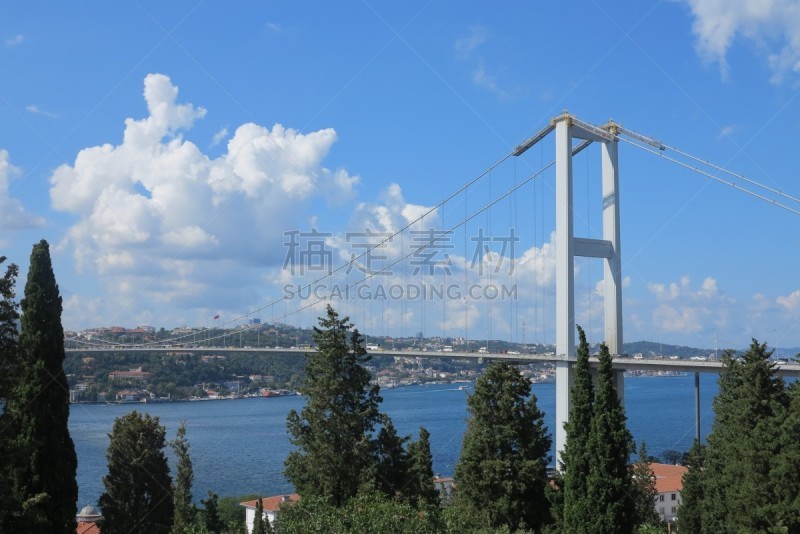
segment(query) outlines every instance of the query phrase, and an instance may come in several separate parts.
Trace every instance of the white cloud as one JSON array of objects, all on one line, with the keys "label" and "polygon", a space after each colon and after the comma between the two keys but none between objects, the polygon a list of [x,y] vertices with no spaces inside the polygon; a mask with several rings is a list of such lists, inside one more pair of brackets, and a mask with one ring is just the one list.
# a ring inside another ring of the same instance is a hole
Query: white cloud
[{"label": "white cloud", "polygon": [[[52,173],[50,195],[53,208],[77,217],[59,247],[71,250],[77,268],[98,274],[107,289],[109,306],[127,298],[137,312],[156,300],[199,311],[202,316],[208,310],[237,309],[261,302],[259,273],[283,261],[283,232],[297,227],[314,197],[342,203],[350,199],[359,180],[342,169],[332,170],[321,165],[337,135],[331,128],[304,134],[278,124],[270,128],[247,122],[235,129],[224,154],[212,159],[183,136],[207,111],[178,101],[178,88],[163,74],[150,74],[144,80],[144,95],[149,114],[143,119],[126,119],[122,144],[87,147],[78,152],[73,163],[60,166]],[[161,320],[172,323],[173,316]]]},{"label": "white cloud", "polygon": [[283,31],[283,28],[278,24],[274,22],[266,22],[265,24],[265,28],[269,31],[273,33],[279,33]]},{"label": "white cloud", "polygon": [[30,112],[30,113],[42,115],[49,118],[53,119],[58,118],[58,115],[56,114],[40,108],[39,106],[31,104],[25,107],[26,111]]},{"label": "white cloud", "polygon": [[501,99],[506,99],[510,96],[509,93],[500,86],[495,76],[488,74],[483,64],[479,64],[473,72],[473,82],[478,86],[494,94]]},{"label": "white cloud", "polygon": [[800,311],[800,290],[796,290],[786,296],[780,296],[776,298],[776,303],[787,311],[790,312],[795,312]]},{"label": "white cloud", "polygon": [[657,283],[650,283],[646,286],[656,298],[656,305],[652,315],[655,326],[666,332],[697,333],[711,327],[722,327],[727,323],[729,312],[735,301],[721,292],[714,278],[708,277],[703,280],[699,288],[694,289],[691,280],[685,276],[678,281],[667,284]]},{"label": "white cloud", "polygon": [[788,73],[800,71],[800,4],[795,0],[768,0],[764,1],[744,0],[686,0],[694,17],[693,32],[696,38],[696,47],[701,57],[708,63],[718,63],[723,78],[727,77],[730,69],[727,58],[728,52],[736,40],[742,38],[753,43],[758,51],[764,56],[773,72],[772,81],[778,84]]},{"label": "white cloud", "polygon": [[18,229],[39,227],[44,225],[45,221],[43,218],[31,215],[24,208],[20,201],[11,197],[9,185],[12,178],[20,173],[19,169],[10,163],[8,150],[0,149],[0,232]]},{"label": "white cloud", "polygon": [[213,135],[212,139],[211,146],[216,146],[228,137],[229,133],[227,125],[219,130]]},{"label": "white cloud", "polygon": [[477,49],[481,45],[488,39],[488,33],[486,29],[480,26],[473,26],[469,28],[469,34],[457,40],[454,45],[456,52],[461,56],[467,56]]},{"label": "white cloud", "polygon": [[21,34],[17,34],[4,40],[5,47],[13,47],[17,46],[21,44],[25,41],[25,37]]}]

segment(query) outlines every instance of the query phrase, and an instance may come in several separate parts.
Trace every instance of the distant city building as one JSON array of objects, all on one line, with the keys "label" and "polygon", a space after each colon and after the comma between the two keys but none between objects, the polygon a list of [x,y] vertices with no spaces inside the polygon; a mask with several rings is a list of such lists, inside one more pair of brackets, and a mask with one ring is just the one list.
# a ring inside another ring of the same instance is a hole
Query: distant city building
[{"label": "distant city building", "polygon": [[109,373],[109,379],[114,380],[130,380],[147,381],[152,378],[152,373],[143,371],[141,367],[135,369],[131,369],[127,371],[113,371]]}]

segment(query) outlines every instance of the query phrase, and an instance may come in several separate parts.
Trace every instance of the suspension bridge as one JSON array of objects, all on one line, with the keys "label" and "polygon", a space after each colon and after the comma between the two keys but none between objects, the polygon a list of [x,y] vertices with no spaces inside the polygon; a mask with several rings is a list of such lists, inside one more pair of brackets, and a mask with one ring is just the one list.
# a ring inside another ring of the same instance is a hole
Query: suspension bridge
[{"label": "suspension bridge", "polygon": [[[699,372],[719,372],[722,362],[660,359],[635,359],[623,355],[622,270],[620,228],[619,143],[650,154],[798,216],[800,199],[626,128],[612,121],[597,126],[565,112],[433,207],[404,218],[405,224],[357,233],[352,236],[350,259],[337,266],[325,262],[334,256],[325,248],[327,235],[314,229],[309,232],[288,232],[286,267],[298,268],[301,282],[265,305],[224,322],[217,333],[207,330],[206,345],[226,335],[225,327],[258,328],[295,319],[300,324],[302,314],[319,316],[330,301],[345,315],[353,316],[362,331],[383,330],[387,323],[411,328],[411,317],[427,328],[441,327],[444,338],[450,333],[466,339],[486,339],[487,350],[480,353],[461,351],[436,352],[407,350],[381,350],[379,354],[403,356],[502,359],[527,363],[539,361],[553,362],[556,369],[556,451],[563,451],[566,438],[564,428],[569,412],[569,392],[574,378],[576,315],[575,258],[588,258],[603,261],[602,296],[603,338],[613,356],[617,391],[622,395],[624,370],[653,370],[695,372],[696,408],[699,412]],[[576,236],[573,169],[575,157],[591,145],[599,145],[600,204],[601,236]],[[166,352],[177,351],[309,353],[309,348],[223,347],[204,346],[194,332],[155,341],[113,343],[99,339],[71,338],[69,352]],[[541,336],[548,328],[552,312],[554,318],[555,354],[513,354],[491,350],[492,322],[503,322],[506,330],[519,338],[518,325],[522,316],[522,344],[527,323]],[[552,266],[544,266],[545,232],[545,224],[517,210],[516,196],[523,187],[534,187],[533,209],[541,218],[548,209],[540,176],[554,168],[554,219]],[[555,159],[517,179],[517,160],[552,134],[555,138]],[[538,253],[522,274],[513,272],[514,247],[524,238]],[[499,193],[492,192],[492,179],[498,168],[513,160],[513,184]],[[486,287],[507,289],[511,287],[507,322],[502,307],[486,294]],[[508,208],[508,234],[492,234],[492,212]],[[517,282],[534,300],[533,317],[519,307]],[[409,298],[410,288],[425,289],[426,282],[439,297],[438,305],[426,296]],[[800,376],[800,365],[787,363],[776,367],[781,376]],[[481,188],[481,203],[470,211],[468,194]],[[472,326],[478,316],[484,316],[488,332],[476,332]],[[555,291],[549,304],[547,287],[553,285],[546,275],[549,267],[554,273]],[[460,238],[464,247],[463,258],[450,256]],[[472,269],[467,269],[468,244],[473,242]],[[478,286],[482,292],[470,301],[467,289]],[[388,296],[374,300],[375,282]],[[480,228],[469,230],[478,217],[485,217]],[[699,440],[699,413],[696,413],[696,436]],[[260,318],[267,313],[271,318],[260,324]],[[532,273],[541,278],[520,279]],[[259,325],[245,323],[259,317]],[[441,230],[435,230],[430,222],[439,223]],[[392,296],[392,286],[402,289]]]}]

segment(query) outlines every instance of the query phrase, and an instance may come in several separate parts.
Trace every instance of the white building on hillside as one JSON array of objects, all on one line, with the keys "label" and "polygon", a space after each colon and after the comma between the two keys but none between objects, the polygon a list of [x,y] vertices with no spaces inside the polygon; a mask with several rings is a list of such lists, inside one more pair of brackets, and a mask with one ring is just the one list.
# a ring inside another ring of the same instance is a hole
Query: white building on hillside
[{"label": "white building on hillside", "polygon": [[655,463],[651,463],[650,466],[656,478],[656,489],[658,493],[655,502],[655,507],[657,512],[662,520],[668,523],[674,522],[677,517],[677,511],[681,503],[682,480],[683,476],[688,470],[686,466]]},{"label": "white building on hillside", "polygon": [[[299,494],[292,494],[288,495],[281,495],[262,498],[263,513],[262,518],[269,521],[270,525],[274,526],[276,515],[282,504],[288,502],[297,502],[300,498]],[[257,499],[240,503],[245,509],[246,517],[246,527],[248,534],[252,533],[257,504]]]}]

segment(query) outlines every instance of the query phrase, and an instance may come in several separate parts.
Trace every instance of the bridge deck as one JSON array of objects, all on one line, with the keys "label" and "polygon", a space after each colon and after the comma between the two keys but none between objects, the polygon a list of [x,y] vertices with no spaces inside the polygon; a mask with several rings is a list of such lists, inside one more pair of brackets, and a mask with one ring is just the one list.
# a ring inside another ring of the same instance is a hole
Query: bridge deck
[{"label": "bridge deck", "polygon": [[[615,369],[650,371],[665,371],[718,373],[722,368],[722,361],[701,361],[685,359],[672,360],[655,358],[639,359],[624,357],[615,357],[612,364]],[[497,353],[415,351],[400,350],[368,351],[372,356],[393,356],[435,358],[493,359],[511,361],[516,363],[551,362],[562,361],[565,357],[548,354],[519,354]],[[282,348],[198,347],[162,347],[124,347],[118,348],[106,347],[68,348],[65,352],[86,353],[136,352],[177,352],[250,353],[254,352],[271,353],[289,353],[302,354],[315,351],[314,349]],[[794,363],[776,364],[776,372],[779,376],[790,377],[800,377],[800,364]],[[597,357],[592,357],[589,364],[594,367],[598,365]]]}]

